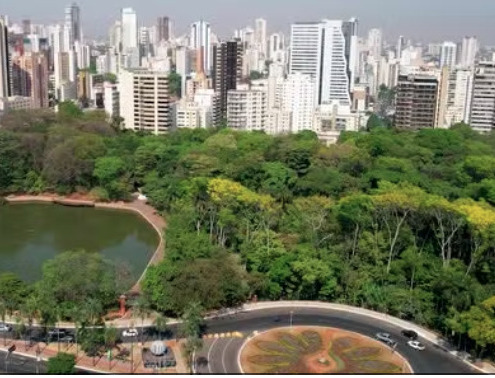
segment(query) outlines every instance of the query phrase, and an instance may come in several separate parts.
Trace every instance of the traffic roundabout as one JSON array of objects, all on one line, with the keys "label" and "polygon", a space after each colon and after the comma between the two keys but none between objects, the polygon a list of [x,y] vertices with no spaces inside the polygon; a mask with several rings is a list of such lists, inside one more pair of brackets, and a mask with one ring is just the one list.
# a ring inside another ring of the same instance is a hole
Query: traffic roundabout
[{"label": "traffic roundabout", "polygon": [[[418,340],[425,347],[423,351],[411,347],[410,339],[403,334],[404,328],[390,321],[371,318],[363,314],[312,307],[291,307],[266,308],[240,312],[207,320],[207,331],[211,337],[205,338],[203,348],[195,355],[195,371],[200,374],[283,373],[379,373],[384,372],[426,374],[472,374],[480,372],[451,353],[446,349],[432,342],[420,334]],[[386,333],[394,343],[390,344],[377,339],[379,333]],[[319,337],[309,333],[303,334],[306,330],[319,333]]]},{"label": "traffic roundabout", "polygon": [[326,327],[297,326],[293,327],[277,328],[261,333],[246,341],[239,353],[239,365],[242,373],[253,374],[398,374],[402,373],[411,374],[412,370],[406,360],[392,348],[375,340],[360,334],[339,329]]}]

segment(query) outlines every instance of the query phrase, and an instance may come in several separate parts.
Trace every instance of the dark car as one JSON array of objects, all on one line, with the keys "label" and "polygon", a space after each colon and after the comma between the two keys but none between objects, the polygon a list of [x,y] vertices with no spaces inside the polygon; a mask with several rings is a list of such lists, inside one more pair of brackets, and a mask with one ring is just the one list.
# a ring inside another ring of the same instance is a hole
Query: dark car
[{"label": "dark car", "polygon": [[415,331],[411,330],[402,330],[401,333],[402,335],[410,340],[416,340],[418,338],[418,334]]}]

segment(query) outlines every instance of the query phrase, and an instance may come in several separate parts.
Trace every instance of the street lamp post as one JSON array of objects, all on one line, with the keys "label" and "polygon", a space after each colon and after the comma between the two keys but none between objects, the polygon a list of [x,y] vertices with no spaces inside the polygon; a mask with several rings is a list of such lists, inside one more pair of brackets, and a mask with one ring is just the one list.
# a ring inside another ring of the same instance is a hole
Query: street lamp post
[{"label": "street lamp post", "polygon": [[131,337],[131,374],[133,374],[134,370],[134,360],[133,356],[134,352],[133,354],[134,342],[134,337]]},{"label": "street lamp post", "polygon": [[290,327],[292,330],[293,326],[293,312],[295,312],[291,310],[290,313]]}]

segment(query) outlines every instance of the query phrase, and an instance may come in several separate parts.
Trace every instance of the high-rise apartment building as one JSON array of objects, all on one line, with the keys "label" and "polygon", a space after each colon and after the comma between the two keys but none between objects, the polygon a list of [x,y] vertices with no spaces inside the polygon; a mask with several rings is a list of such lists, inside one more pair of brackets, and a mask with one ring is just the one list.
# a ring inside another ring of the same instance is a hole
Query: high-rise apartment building
[{"label": "high-rise apartment building", "polygon": [[227,125],[231,128],[239,130],[252,131],[264,131],[267,118],[268,105],[267,96],[267,90],[261,89],[249,88],[249,85],[239,86],[238,89],[228,91],[227,102]]},{"label": "high-rise apartment building", "polygon": [[288,76],[280,85],[280,108],[282,112],[290,113],[291,118],[289,131],[295,133],[305,130],[311,130],[313,125],[313,114],[316,107],[315,99],[314,95],[316,84],[314,76],[298,73],[288,75]]},{"label": "high-rise apartment building", "polygon": [[131,8],[123,8],[121,14],[122,41],[122,51],[126,52],[132,49],[138,49],[138,33],[137,16],[135,11]]},{"label": "high-rise apartment building", "polygon": [[77,41],[82,43],[82,26],[81,24],[80,9],[76,2],[65,8],[65,24],[69,31],[69,42],[71,46]]},{"label": "high-rise apartment building", "polygon": [[32,108],[49,108],[48,86],[49,80],[48,64],[46,56],[42,53],[26,53],[26,54],[12,58],[12,85],[13,95],[17,96],[28,97],[32,98]]},{"label": "high-rise apartment building", "polygon": [[474,77],[472,99],[471,105],[470,124],[473,129],[480,132],[485,133],[492,131],[495,127],[495,62],[479,62],[476,66]]},{"label": "high-rise apartment building", "polygon": [[374,29],[370,29],[368,33],[367,47],[371,56],[378,60],[381,57],[383,49],[383,35],[381,30],[376,28]]},{"label": "high-rise apartment building", "polygon": [[10,97],[11,93],[10,86],[10,62],[9,57],[8,36],[8,32],[6,23],[4,19],[0,17],[0,99]]},{"label": "high-rise apartment building", "polygon": [[460,66],[467,68],[474,68],[479,46],[478,41],[476,37],[464,37],[462,42],[461,51]]},{"label": "high-rise apartment building", "polygon": [[326,20],[316,23],[303,23],[293,24],[291,28],[291,52],[289,70],[290,75],[298,73],[308,75],[314,78],[316,82],[316,86],[314,95],[316,104],[329,103],[337,100],[343,105],[350,105],[350,92],[354,84],[357,61],[357,19],[352,19],[347,22],[336,20]]},{"label": "high-rise apartment building", "polygon": [[266,20],[262,18],[259,18],[255,20],[255,35],[254,33],[255,42],[257,46],[257,48],[261,53],[263,59],[266,59],[268,54],[267,43],[267,24]]},{"label": "high-rise apartment building", "polygon": [[109,82],[105,82],[104,85],[104,95],[103,93],[105,111],[109,119],[115,118],[120,116],[120,99],[117,85]]},{"label": "high-rise apartment building", "polygon": [[447,41],[442,44],[441,48],[440,61],[440,67],[449,67],[447,68],[452,69],[456,66],[457,58],[457,44],[453,42],[449,42]]},{"label": "high-rise apartment building", "polygon": [[196,70],[202,69],[205,74],[209,75],[211,71],[212,67],[212,53],[213,55],[212,46],[211,33],[210,24],[204,21],[199,21],[191,24],[190,46],[196,53]]},{"label": "high-rise apartment building", "polygon": [[170,38],[170,21],[168,17],[159,17],[157,21],[157,41],[158,43],[163,41],[167,42]]},{"label": "high-rise apartment building", "polygon": [[150,132],[156,135],[165,133],[169,131],[172,125],[172,118],[170,106],[170,100],[168,72],[155,72],[139,69],[135,70],[122,70],[119,76],[120,110],[120,115],[124,120],[125,128],[136,131],[145,131]]},{"label": "high-rise apartment building", "polygon": [[473,71],[468,68],[458,68],[451,70],[444,66],[441,78],[441,85],[439,93],[438,127],[448,128],[457,123],[464,122],[468,123],[470,114],[473,79]]},{"label": "high-rise apartment building", "polygon": [[215,108],[214,120],[217,125],[226,120],[227,112],[227,98],[229,90],[235,90],[241,78],[242,70],[242,57],[243,51],[240,40],[224,41],[214,47],[214,59],[213,81],[213,88],[217,95],[217,102]]},{"label": "high-rise apartment building", "polygon": [[398,128],[416,129],[425,128],[431,128],[435,127],[437,120],[437,107],[439,83],[437,77],[433,76],[410,74],[412,75],[400,75],[398,80],[396,102],[395,126]]}]

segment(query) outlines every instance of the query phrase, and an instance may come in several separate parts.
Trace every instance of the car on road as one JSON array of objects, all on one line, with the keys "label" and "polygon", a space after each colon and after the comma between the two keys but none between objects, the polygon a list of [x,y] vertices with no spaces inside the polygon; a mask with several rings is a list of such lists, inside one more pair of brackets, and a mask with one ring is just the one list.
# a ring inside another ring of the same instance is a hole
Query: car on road
[{"label": "car on road", "polygon": [[397,343],[392,339],[390,334],[382,332],[375,334],[376,339],[387,344],[391,346]]},{"label": "car on road", "polygon": [[411,340],[406,343],[410,346],[410,347],[416,350],[421,351],[425,350],[425,345],[419,342],[420,341]]},{"label": "car on road", "polygon": [[411,340],[417,340],[418,336],[417,332],[416,332],[412,330],[402,330],[401,333],[403,336]]},{"label": "car on road", "polygon": [[137,330],[133,328],[131,329],[127,329],[122,332],[123,337],[137,337],[139,334]]},{"label": "car on road", "polygon": [[8,332],[12,331],[12,327],[9,325],[4,323],[0,323],[0,332]]}]

